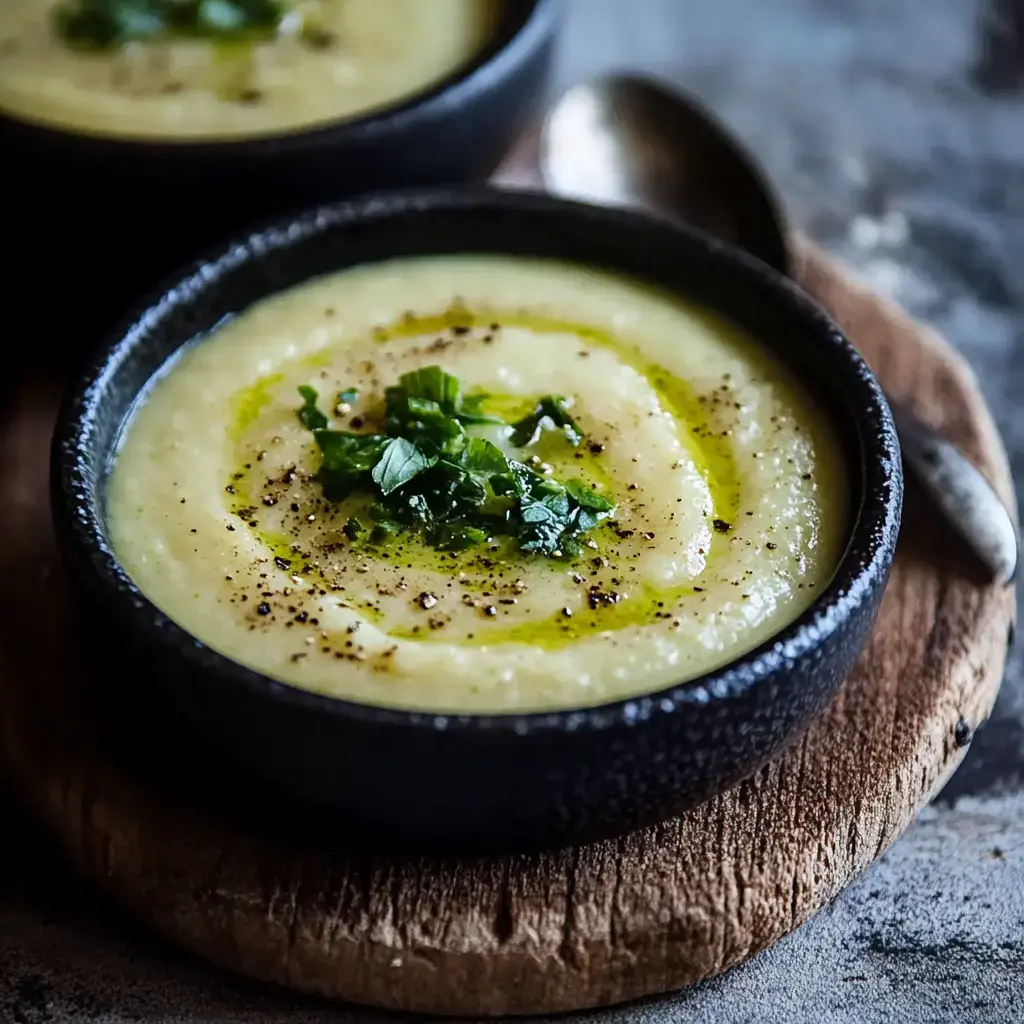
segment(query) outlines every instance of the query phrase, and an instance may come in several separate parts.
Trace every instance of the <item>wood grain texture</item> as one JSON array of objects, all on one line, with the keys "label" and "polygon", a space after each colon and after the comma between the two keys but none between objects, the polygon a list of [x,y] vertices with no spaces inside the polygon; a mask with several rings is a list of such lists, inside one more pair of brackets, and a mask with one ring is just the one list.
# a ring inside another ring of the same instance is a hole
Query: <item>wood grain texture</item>
[{"label": "wood grain texture", "polygon": [[[897,562],[870,643],[840,693],[799,743],[753,777],[680,819],[614,841],[543,855],[461,862],[374,859],[352,852],[352,845],[220,800],[172,767],[158,779],[138,769],[92,712],[92,679],[103,667],[83,662],[74,642],[76,616],[57,565],[47,510],[47,456],[57,389],[42,369],[30,377],[5,412],[0,458],[8,498],[0,507],[5,544],[0,551],[0,705],[0,755],[18,791],[57,836],[75,864],[142,920],[177,943],[225,967],[312,993],[390,1008],[473,1015],[567,1010],[621,1001],[682,986],[722,971],[778,940],[829,901],[894,840],[959,763],[973,730],[987,718],[998,690],[1014,608],[1013,591],[981,585],[955,556],[954,541],[910,485]],[[801,244],[799,278],[849,332],[888,388],[962,445],[1009,503],[1013,498],[1004,451],[968,367],[940,340],[867,291],[810,245]]]}]

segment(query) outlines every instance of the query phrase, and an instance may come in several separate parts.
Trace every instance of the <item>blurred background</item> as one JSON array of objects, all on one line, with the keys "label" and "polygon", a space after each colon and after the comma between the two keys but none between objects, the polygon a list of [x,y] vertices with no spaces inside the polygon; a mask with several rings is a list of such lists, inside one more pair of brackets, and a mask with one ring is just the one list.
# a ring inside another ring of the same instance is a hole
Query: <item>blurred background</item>
[{"label": "blurred background", "polygon": [[[597,71],[616,68],[646,69],[696,93],[740,133],[773,175],[798,227],[858,270],[874,287],[944,334],[972,362],[1007,445],[1018,486],[1024,478],[1024,26],[1024,0],[569,0],[551,95]],[[1024,1007],[1024,665],[1014,649],[997,711],[973,742],[965,764],[938,800],[879,862],[809,925],[754,961],[692,992],[587,1017],[619,1022],[808,1020],[824,1023],[1021,1021]],[[367,1012],[330,1009],[224,977],[137,934],[71,881],[24,825],[0,834],[0,1024],[59,1022],[356,1022],[384,1019]]]}]

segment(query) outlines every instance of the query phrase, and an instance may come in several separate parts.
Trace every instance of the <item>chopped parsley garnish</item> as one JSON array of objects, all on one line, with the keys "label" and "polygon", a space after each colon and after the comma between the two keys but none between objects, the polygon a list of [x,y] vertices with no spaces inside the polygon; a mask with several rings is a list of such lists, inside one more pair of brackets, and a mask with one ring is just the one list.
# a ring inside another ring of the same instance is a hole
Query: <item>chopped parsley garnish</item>
[{"label": "chopped parsley garnish", "polygon": [[388,496],[434,466],[438,461],[436,456],[427,456],[411,441],[399,436],[390,441],[384,449],[381,458],[373,468],[371,476],[384,496]]},{"label": "chopped parsley garnish", "polygon": [[314,388],[305,385],[299,387],[298,391],[304,402],[298,413],[300,420],[309,430],[313,431],[327,428],[329,424],[328,417],[317,408],[318,394]]},{"label": "chopped parsley garnish", "polygon": [[95,50],[113,49],[130,42],[155,40],[173,37],[202,38],[216,40],[263,39],[274,36],[286,11],[286,4],[280,0],[68,0],[54,9],[56,31],[69,46]]},{"label": "chopped parsley garnish", "polygon": [[482,412],[482,405],[486,397],[482,394],[463,397],[459,418],[460,422],[464,424],[503,424],[504,422],[501,417],[486,414]]},{"label": "chopped parsley garnish", "polygon": [[511,440],[518,448],[534,445],[545,431],[560,430],[571,445],[579,445],[582,435],[579,426],[568,411],[569,403],[564,397],[548,396],[540,399],[532,412],[513,425],[514,430]]},{"label": "chopped parsley garnish", "polygon": [[[368,512],[373,522],[370,539],[377,542],[402,529],[414,530],[440,550],[456,551],[479,545],[498,537],[513,537],[523,552],[552,557],[576,556],[582,536],[615,513],[615,504],[584,483],[577,481],[560,482],[509,456],[489,440],[466,434],[465,425],[504,422],[482,412],[483,396],[463,397],[459,380],[436,365],[405,374],[385,392],[385,434],[365,434],[329,429],[327,417],[317,408],[317,392],[307,385],[298,389],[303,402],[296,415],[313,434],[323,456],[317,476],[325,497],[335,504],[354,494],[371,494],[376,500]],[[579,426],[568,413],[567,400],[548,395],[537,402],[534,412],[513,426],[512,441],[518,448],[534,444],[544,431],[557,430],[575,447],[583,439]],[[343,532],[354,542],[367,532],[357,519],[350,519]]]},{"label": "chopped parsley garnish", "polygon": [[313,428],[313,433],[321,450],[322,460],[318,478],[322,484],[325,497],[331,502],[340,502],[356,490],[372,488],[371,473],[390,442],[390,438],[373,435],[363,435],[342,431],[335,431],[324,428]]}]

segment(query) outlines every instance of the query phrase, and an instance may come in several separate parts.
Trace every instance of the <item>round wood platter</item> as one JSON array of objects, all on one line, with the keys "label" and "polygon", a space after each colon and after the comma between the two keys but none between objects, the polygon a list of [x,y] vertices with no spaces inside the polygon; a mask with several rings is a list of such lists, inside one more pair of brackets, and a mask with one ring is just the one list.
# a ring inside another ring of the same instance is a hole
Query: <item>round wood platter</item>
[{"label": "round wood platter", "polygon": [[[482,1015],[554,1012],[613,1003],[692,984],[747,959],[807,920],[884,850],[952,773],[996,698],[1014,614],[1013,590],[985,585],[910,481],[898,555],[875,629],[863,656],[829,708],[790,750],[746,781],[677,820],[611,841],[546,854],[466,861],[382,858],[358,851],[359,837],[329,836],[254,801],[223,797],[188,772],[188,743],[156,773],[131,753],[131,729],[95,711],[94,682],[104,666],[85,662],[74,639],[77,620],[56,559],[47,506],[48,445],[59,388],[50,367],[30,370],[5,409],[0,454],[6,497],[0,508],[5,543],[0,551],[0,757],[18,792],[57,837],[76,866],[137,917],[178,944],[224,967],[302,991],[380,1007],[448,1014]],[[945,342],[860,285],[808,243],[800,243],[800,281],[847,329],[887,388],[962,445],[1009,503],[1014,499],[1005,454],[970,370]]]}]

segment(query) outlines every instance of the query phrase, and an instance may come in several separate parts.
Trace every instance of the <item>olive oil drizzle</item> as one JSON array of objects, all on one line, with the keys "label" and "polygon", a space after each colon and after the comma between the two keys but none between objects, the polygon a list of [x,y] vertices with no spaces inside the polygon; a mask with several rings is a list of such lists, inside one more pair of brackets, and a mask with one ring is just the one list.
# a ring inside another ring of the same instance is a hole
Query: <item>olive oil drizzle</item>
[{"label": "olive oil drizzle", "polygon": [[[679,439],[708,485],[712,500],[714,528],[706,565],[711,574],[726,551],[731,538],[727,535],[740,514],[742,491],[732,449],[726,437],[708,428],[708,397],[645,356],[641,346],[601,328],[526,311],[502,311],[478,308],[474,312],[457,303],[442,313],[425,316],[405,314],[391,324],[373,329],[373,339],[382,345],[453,331],[519,327],[537,334],[574,336],[582,346],[606,349],[648,381],[662,407],[678,423]],[[387,627],[383,614],[372,601],[349,604],[394,639],[484,646],[523,644],[553,650],[580,639],[629,628],[678,623],[685,602],[687,615],[696,613],[704,589],[694,584],[663,588],[629,582],[629,569],[601,554],[615,549],[614,524],[602,524],[591,535],[598,546],[579,559],[552,563],[547,570],[554,574],[571,573],[579,583],[585,607],[570,614],[569,609],[543,620],[504,626],[499,617],[479,623],[467,634],[410,627]],[[524,561],[506,545],[489,546],[485,557],[479,551],[439,552],[404,532],[375,545],[355,544],[349,553],[365,560],[386,559],[389,565],[405,564],[459,578],[460,591],[480,594],[494,589],[493,574],[479,568],[498,566],[510,577]],[[274,391],[295,369],[316,370],[330,364],[340,341],[252,384],[235,395],[231,436],[243,468],[231,476],[229,511],[242,517],[255,505],[248,481],[252,467],[252,453],[244,450],[244,434],[274,400]],[[570,469],[615,500],[622,498],[605,463],[583,447],[583,451],[545,453],[545,459]],[[511,420],[532,406],[533,396],[489,393],[482,410]],[[301,571],[303,559],[286,536],[254,528],[252,532],[274,557],[297,560],[295,572]],[[335,509],[339,523],[360,510],[351,500]],[[602,581],[612,577],[622,584],[609,596]]]},{"label": "olive oil drizzle", "polygon": [[[663,408],[670,413],[680,426],[680,440],[709,485],[716,514],[730,522],[734,521],[741,499],[739,477],[731,448],[726,440],[701,429],[707,418],[702,399],[692,387],[672,374],[669,370],[645,356],[641,345],[624,339],[607,330],[590,325],[521,310],[512,312],[483,309],[473,312],[456,303],[445,313],[428,316],[405,315],[392,324],[374,329],[374,339],[381,343],[404,340],[457,328],[484,328],[493,323],[522,328],[541,335],[573,335],[583,343],[609,350],[625,365],[638,372],[650,384]],[[509,416],[521,415],[530,404],[530,397],[495,396],[485,407],[486,411]],[[727,324],[711,316],[716,331],[734,332]]]}]

